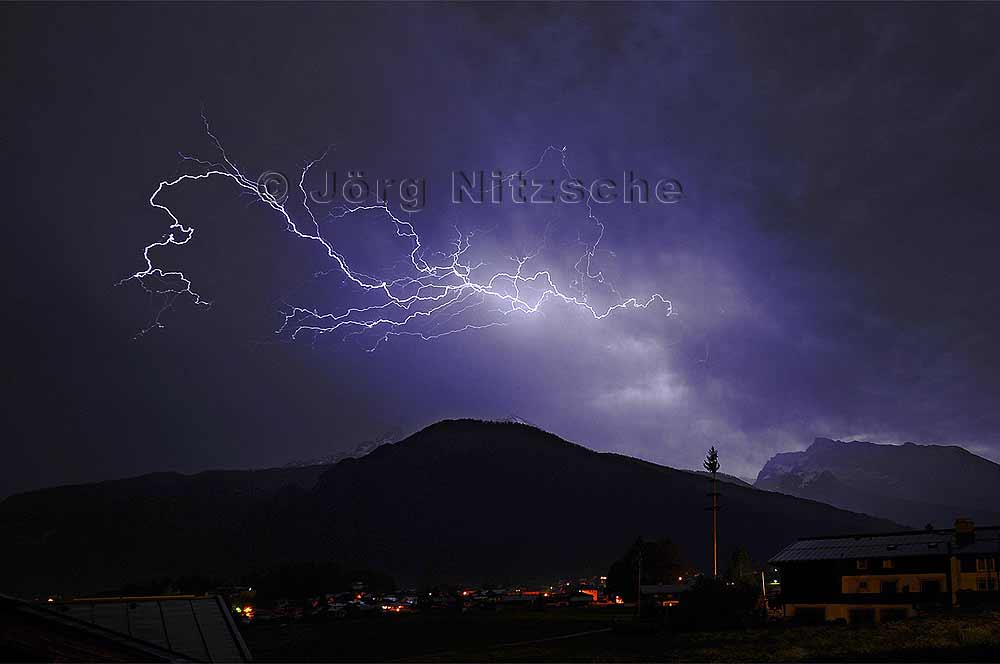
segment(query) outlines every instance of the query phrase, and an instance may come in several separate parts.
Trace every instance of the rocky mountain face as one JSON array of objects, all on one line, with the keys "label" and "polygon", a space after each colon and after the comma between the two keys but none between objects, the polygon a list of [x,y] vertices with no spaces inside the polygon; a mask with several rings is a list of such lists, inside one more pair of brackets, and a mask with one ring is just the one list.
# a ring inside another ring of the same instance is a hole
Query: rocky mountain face
[{"label": "rocky mountain face", "polygon": [[901,445],[881,445],[858,441],[845,442],[818,437],[806,451],[777,454],[761,469],[754,487],[820,501],[843,508],[889,519],[913,527],[922,527],[929,523],[939,528],[950,527],[956,517],[965,515],[984,525],[1000,525],[1000,465],[955,446],[905,444]]}]

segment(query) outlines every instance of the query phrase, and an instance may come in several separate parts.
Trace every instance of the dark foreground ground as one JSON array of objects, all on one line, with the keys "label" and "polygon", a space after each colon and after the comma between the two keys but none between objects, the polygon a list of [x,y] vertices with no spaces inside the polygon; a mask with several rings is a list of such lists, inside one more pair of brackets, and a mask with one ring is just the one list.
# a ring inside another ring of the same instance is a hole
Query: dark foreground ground
[{"label": "dark foreground ground", "polygon": [[935,616],[882,625],[858,626],[827,625],[811,627],[776,624],[763,628],[691,633],[623,634],[609,628],[618,620],[628,616],[611,607],[463,614],[413,614],[321,623],[263,624],[247,628],[243,635],[257,661],[666,661],[1000,661],[1000,613],[988,612]]}]

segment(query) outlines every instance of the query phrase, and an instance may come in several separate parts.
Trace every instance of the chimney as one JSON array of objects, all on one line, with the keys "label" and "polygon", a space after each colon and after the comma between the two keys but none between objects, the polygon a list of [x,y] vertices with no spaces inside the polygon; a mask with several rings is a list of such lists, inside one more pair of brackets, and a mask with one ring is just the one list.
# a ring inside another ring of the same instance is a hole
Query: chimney
[{"label": "chimney", "polygon": [[956,518],[954,525],[956,545],[963,546],[971,544],[975,542],[975,524],[972,518]]}]

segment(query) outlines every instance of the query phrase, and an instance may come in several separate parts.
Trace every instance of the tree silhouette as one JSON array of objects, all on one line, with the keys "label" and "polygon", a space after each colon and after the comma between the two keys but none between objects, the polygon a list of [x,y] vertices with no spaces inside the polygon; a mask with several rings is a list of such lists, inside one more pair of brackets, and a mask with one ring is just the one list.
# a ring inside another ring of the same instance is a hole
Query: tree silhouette
[{"label": "tree silhouette", "polygon": [[719,456],[716,448],[712,445],[703,464],[705,469],[713,475],[714,480],[716,475],[720,468]]},{"label": "tree silhouette", "polygon": [[732,583],[754,587],[755,583],[754,576],[755,572],[753,563],[746,549],[742,547],[739,547],[732,552],[726,573],[726,580]]},{"label": "tree silhouette", "polygon": [[[678,584],[678,577],[687,577],[692,569],[678,546],[669,539],[647,541],[640,537],[631,545],[622,558],[614,562],[609,569],[607,581],[607,594],[620,596],[626,601],[633,601],[638,598],[638,585],[655,584]],[[638,576],[640,572],[639,559],[641,559],[641,583]]]}]

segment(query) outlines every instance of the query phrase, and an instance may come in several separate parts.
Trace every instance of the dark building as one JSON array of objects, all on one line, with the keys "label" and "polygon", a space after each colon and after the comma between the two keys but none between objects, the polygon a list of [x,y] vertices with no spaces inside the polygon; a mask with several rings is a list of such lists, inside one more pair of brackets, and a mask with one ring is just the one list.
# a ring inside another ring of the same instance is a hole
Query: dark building
[{"label": "dark building", "polygon": [[218,596],[152,596],[142,597],[87,598],[55,603],[51,606],[54,610],[76,619],[106,628],[156,646],[176,652],[194,661],[213,662],[232,662],[251,661],[251,656],[225,602]]},{"label": "dark building", "polygon": [[785,617],[814,621],[843,619],[849,623],[880,622],[911,616],[922,608],[964,606],[1000,599],[998,591],[998,560],[1000,556],[1000,527],[977,528],[970,519],[958,519],[954,529],[913,531],[800,539],[773,557],[770,562],[781,571],[781,600]]},{"label": "dark building", "polygon": [[126,634],[75,618],[45,605],[0,595],[0,662],[52,661],[109,662],[188,662],[199,661],[183,654],[132,637]]},{"label": "dark building", "polygon": [[244,662],[253,660],[224,602],[216,596],[196,596],[92,598],[65,602],[31,602],[0,595],[0,661],[112,661]]}]

